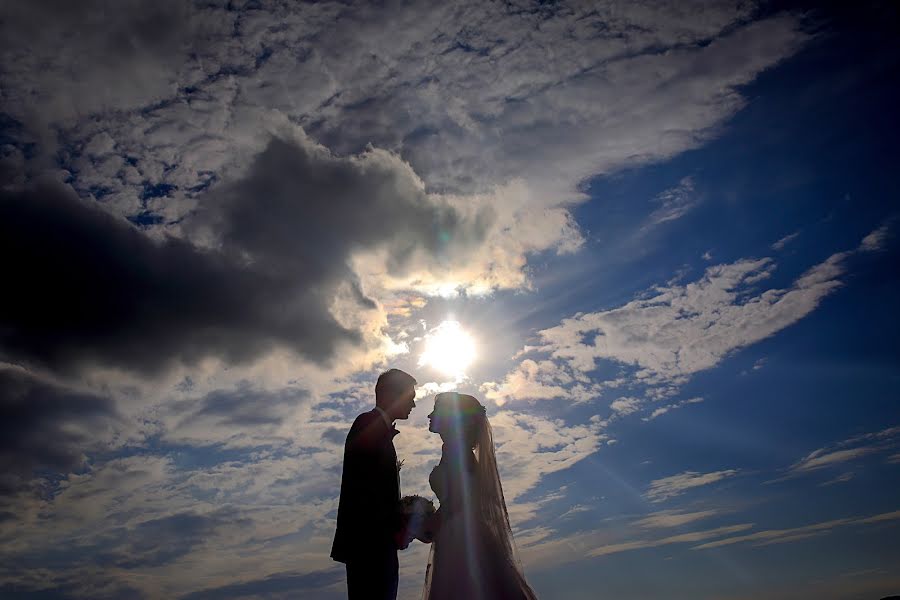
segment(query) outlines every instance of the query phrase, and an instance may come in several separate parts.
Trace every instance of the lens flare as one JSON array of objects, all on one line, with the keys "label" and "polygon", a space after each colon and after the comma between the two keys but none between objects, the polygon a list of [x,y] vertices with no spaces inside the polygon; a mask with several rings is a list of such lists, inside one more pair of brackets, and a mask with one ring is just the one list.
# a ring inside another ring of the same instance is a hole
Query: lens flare
[{"label": "lens flare", "polygon": [[418,362],[419,366],[428,366],[445,375],[460,379],[466,376],[466,371],[476,358],[476,351],[474,339],[463,329],[458,321],[446,320],[426,334],[424,351]]}]

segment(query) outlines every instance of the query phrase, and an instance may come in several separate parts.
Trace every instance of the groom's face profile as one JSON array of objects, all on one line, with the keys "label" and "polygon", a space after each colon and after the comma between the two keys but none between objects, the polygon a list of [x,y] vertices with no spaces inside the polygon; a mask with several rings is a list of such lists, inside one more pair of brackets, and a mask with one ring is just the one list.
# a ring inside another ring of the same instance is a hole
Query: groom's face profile
[{"label": "groom's face profile", "polygon": [[393,419],[408,419],[409,415],[416,406],[416,386],[410,385],[399,390],[386,409]]},{"label": "groom's face profile", "polygon": [[401,392],[394,401],[392,408],[394,418],[399,419],[408,419],[412,410],[416,405],[414,400],[416,394],[414,386],[410,385]]}]

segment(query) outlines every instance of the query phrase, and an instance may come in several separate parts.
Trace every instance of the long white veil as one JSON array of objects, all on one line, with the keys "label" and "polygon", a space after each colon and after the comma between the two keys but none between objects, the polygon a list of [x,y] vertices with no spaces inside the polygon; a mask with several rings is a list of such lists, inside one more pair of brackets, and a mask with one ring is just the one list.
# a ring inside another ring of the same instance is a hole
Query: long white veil
[{"label": "long white veil", "polygon": [[[499,581],[503,600],[538,600],[525,579],[515,546],[512,533],[498,469],[491,426],[485,414],[478,427],[474,449],[476,464],[475,474],[476,488],[476,506],[472,507],[486,539],[490,553],[483,567],[482,573]],[[430,551],[422,600],[430,600],[436,539]]]}]

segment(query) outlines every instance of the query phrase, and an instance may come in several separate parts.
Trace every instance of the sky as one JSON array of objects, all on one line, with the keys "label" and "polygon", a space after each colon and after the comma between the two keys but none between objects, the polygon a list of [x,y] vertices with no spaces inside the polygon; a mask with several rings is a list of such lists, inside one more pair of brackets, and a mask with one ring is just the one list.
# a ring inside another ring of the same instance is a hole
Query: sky
[{"label": "sky", "polygon": [[[487,407],[518,552],[529,581],[541,599],[877,598],[900,593],[900,320],[898,164],[900,19],[896,3],[655,2],[343,2],[37,0],[0,5],[0,247],[4,260],[0,328],[0,597],[17,599],[335,599],[345,597],[344,568],[330,559],[345,434],[354,418],[374,405],[373,381],[387,367],[403,368],[418,379],[417,407],[396,438],[403,493],[433,497],[426,478],[440,457],[440,440],[426,428],[435,392],[456,389],[477,395]],[[428,547],[417,542],[400,554],[400,600],[420,598]]]}]

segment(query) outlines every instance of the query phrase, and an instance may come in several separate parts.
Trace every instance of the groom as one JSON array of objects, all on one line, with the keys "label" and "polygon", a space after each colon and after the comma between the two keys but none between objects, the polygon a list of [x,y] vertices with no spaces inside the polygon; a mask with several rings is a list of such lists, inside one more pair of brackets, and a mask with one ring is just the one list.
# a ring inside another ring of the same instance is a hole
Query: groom
[{"label": "groom", "polygon": [[346,564],[349,600],[396,600],[398,586],[398,550],[408,546],[399,511],[400,490],[397,458],[392,439],[398,433],[392,424],[395,419],[407,419],[414,405],[416,379],[401,370],[391,369],[379,375],[375,388],[376,407],[358,416],[351,427],[345,442],[343,470],[336,531],[331,554],[332,559]]}]

